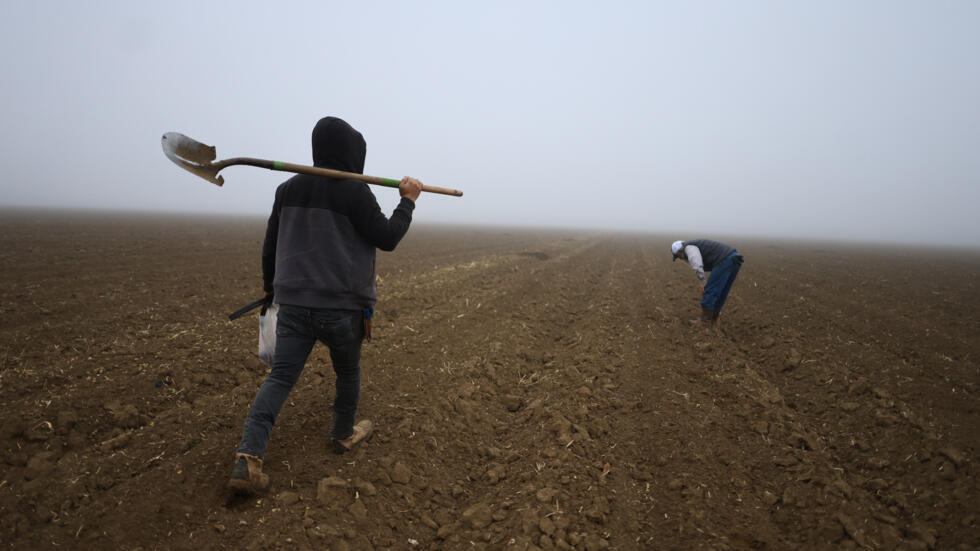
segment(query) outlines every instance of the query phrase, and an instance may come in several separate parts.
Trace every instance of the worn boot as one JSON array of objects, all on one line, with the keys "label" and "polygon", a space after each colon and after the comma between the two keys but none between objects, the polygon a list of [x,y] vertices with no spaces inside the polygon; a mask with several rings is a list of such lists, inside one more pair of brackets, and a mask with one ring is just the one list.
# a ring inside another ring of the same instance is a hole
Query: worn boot
[{"label": "worn boot", "polygon": [[720,313],[720,310],[716,309],[717,310],[713,310],[712,321],[713,325],[717,325]]},{"label": "worn boot", "polygon": [[702,308],[702,312],[701,321],[707,328],[711,328],[714,321],[717,317],[716,311],[711,309],[706,308]]},{"label": "worn boot", "polygon": [[334,452],[338,454],[343,454],[350,450],[358,444],[368,439],[373,432],[374,424],[369,420],[363,420],[355,424],[353,434],[348,438],[340,440],[334,439],[333,442]]},{"label": "worn boot", "polygon": [[267,490],[269,486],[269,475],[262,473],[262,460],[256,456],[242,453],[237,453],[235,466],[231,477],[228,482],[227,487],[232,490],[240,493],[249,494],[256,494],[261,493]]}]

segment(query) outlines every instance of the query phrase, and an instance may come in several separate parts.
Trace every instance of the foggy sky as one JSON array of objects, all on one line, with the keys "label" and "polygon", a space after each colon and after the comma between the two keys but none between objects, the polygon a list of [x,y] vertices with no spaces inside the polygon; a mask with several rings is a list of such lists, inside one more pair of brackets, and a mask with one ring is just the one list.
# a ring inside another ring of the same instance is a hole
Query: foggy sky
[{"label": "foggy sky", "polygon": [[[320,116],[339,115],[363,133],[369,145],[365,173],[385,177],[417,176],[427,184],[463,189],[464,198],[423,195],[414,214],[418,222],[548,226],[666,232],[684,238],[734,234],[980,246],[980,144],[980,2],[831,1],[827,2],[426,2],[20,2],[0,1],[0,58],[6,74],[0,82],[0,163],[0,206],[53,206],[231,214],[268,214],[276,186],[287,174],[236,166],[222,172],[227,183],[221,189],[175,167],[161,152],[160,135],[173,130],[217,147],[218,159],[247,156],[310,164],[310,131]],[[398,201],[396,190],[372,188],[388,213]]]}]

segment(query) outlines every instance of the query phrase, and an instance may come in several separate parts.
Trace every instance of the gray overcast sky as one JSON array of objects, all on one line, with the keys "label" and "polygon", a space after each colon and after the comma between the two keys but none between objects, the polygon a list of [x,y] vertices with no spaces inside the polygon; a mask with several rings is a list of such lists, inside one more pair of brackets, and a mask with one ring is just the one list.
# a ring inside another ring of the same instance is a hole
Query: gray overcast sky
[{"label": "gray overcast sky", "polygon": [[[224,189],[177,169],[161,152],[160,135],[174,130],[217,147],[218,158],[249,156],[310,164],[309,133],[318,117],[330,114],[344,118],[364,134],[369,145],[365,173],[386,177],[417,176],[427,184],[463,189],[466,197],[422,196],[416,221],[667,231],[683,237],[739,234],[980,245],[980,30],[980,1],[509,2],[206,2],[61,2],[0,0],[0,114],[2,118],[0,204],[251,214],[267,214],[282,174],[247,167],[226,168]],[[397,203],[395,190],[373,188],[387,212]]]}]

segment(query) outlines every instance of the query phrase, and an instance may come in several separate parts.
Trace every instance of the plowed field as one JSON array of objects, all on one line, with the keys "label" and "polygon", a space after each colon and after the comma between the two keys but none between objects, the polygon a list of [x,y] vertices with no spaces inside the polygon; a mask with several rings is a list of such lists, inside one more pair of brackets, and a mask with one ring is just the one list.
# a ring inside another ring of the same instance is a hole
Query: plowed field
[{"label": "plowed field", "polygon": [[[5,212],[0,215],[0,546],[13,549],[719,549],[980,549],[980,496],[975,469],[980,442],[980,252],[752,241],[722,236],[679,236],[437,227],[417,224],[394,253],[378,253],[379,300],[373,340],[363,348],[361,417],[376,421],[376,435],[350,455],[332,455],[327,438],[334,377],[326,348],[316,347],[273,432],[265,467],[273,482],[268,496],[244,500],[225,491],[244,417],[267,370],[257,358],[257,312],[231,323],[226,314],[261,296],[260,253],[265,220]],[[710,331],[688,323],[698,315],[698,284],[686,263],[669,261],[673,238],[720,237],[736,245],[746,258],[718,327]]]}]

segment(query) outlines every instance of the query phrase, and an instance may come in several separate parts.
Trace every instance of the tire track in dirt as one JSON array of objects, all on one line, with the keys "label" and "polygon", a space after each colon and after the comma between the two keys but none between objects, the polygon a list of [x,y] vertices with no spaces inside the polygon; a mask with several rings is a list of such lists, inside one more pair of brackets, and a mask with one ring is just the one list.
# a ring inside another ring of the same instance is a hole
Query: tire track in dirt
[{"label": "tire track in dirt", "polygon": [[[523,264],[503,266],[501,270],[480,273],[494,283],[466,297],[471,305],[475,300],[485,312],[456,322],[453,334],[454,349],[444,348],[421,359],[423,365],[443,365],[443,372],[428,384],[437,385],[436,394],[447,396],[434,411],[423,411],[417,416],[407,414],[389,444],[396,445],[399,437],[411,438],[414,432],[445,435],[446,445],[433,439],[430,455],[453,458],[450,464],[428,462],[432,477],[457,481],[443,491],[442,502],[431,510],[429,528],[436,526],[433,543],[443,539],[449,548],[469,540],[497,545],[538,535],[542,521],[556,538],[599,539],[583,527],[573,528],[568,517],[544,514],[523,504],[531,494],[552,497],[558,490],[557,485],[536,487],[533,482],[540,477],[565,478],[572,484],[589,479],[586,472],[547,470],[548,463],[565,464],[557,444],[543,452],[537,449],[543,439],[554,438],[567,445],[577,434],[587,438],[587,429],[568,420],[564,409],[576,401],[562,384],[562,374],[551,366],[556,360],[541,343],[556,339],[555,334],[538,330],[567,315],[575,316],[586,290],[574,294],[562,280],[571,262],[586,257],[598,247],[594,240],[546,253],[537,250]],[[404,320],[405,325],[422,327],[420,333],[439,332],[440,320],[437,316],[430,328],[424,319]],[[426,456],[418,456],[413,464],[426,465]],[[486,530],[487,516],[495,521],[492,531]],[[399,457],[412,457],[411,451],[398,452]],[[543,393],[546,398],[534,400],[529,397]],[[445,419],[440,426],[431,419]],[[463,511],[462,522],[454,512]]]}]

